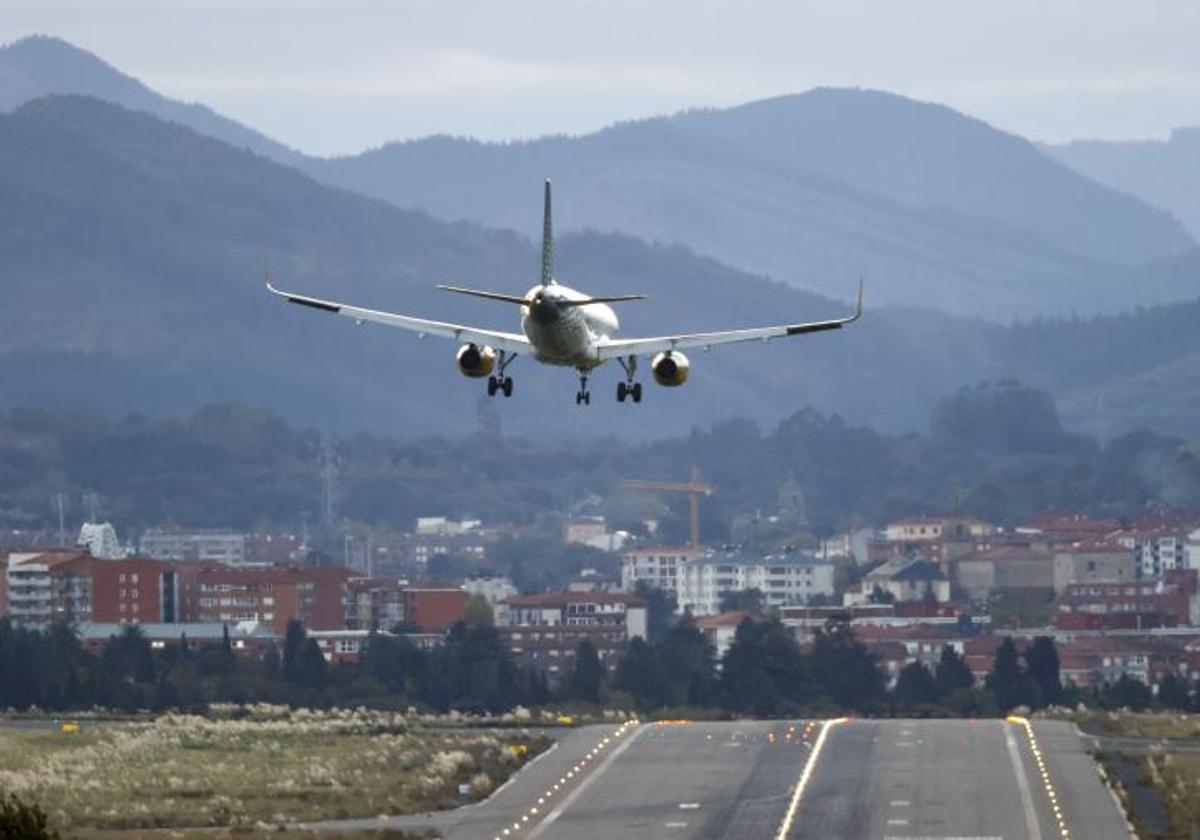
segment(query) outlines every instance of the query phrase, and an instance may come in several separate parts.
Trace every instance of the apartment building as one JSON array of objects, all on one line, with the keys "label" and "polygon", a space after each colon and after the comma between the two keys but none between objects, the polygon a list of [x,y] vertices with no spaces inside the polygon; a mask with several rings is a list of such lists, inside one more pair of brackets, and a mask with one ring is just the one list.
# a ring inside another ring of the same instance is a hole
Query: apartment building
[{"label": "apartment building", "polygon": [[186,531],[170,529],[151,529],[143,534],[139,542],[140,555],[158,559],[214,563],[230,566],[240,566],[246,563],[246,535],[231,531],[215,530]]},{"label": "apartment building", "polygon": [[678,573],[676,594],[680,610],[690,610],[694,616],[708,616],[720,613],[722,600],[728,595],[743,590],[756,589],[762,592],[765,607],[774,607],[809,603],[815,596],[830,597],[834,594],[834,567],[831,563],[806,554],[792,553],[764,556],[733,554],[715,554],[688,561]]},{"label": "apartment building", "polygon": [[570,673],[577,648],[587,638],[596,649],[600,660],[609,671],[614,671],[629,639],[646,637],[646,608],[639,598],[626,594],[598,592],[559,592],[509,597],[503,604],[506,614],[503,626],[498,628],[507,641],[517,663],[543,671],[552,684]]}]

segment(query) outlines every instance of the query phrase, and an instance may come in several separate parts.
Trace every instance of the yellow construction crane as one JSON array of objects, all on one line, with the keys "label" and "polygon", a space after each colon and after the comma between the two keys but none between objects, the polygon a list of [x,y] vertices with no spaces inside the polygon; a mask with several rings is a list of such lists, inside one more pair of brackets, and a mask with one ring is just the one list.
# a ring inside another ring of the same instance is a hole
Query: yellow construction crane
[{"label": "yellow construction crane", "polygon": [[711,495],[718,489],[713,485],[702,482],[699,467],[693,465],[690,482],[678,482],[637,479],[623,479],[623,486],[633,489],[662,492],[673,492],[689,494],[690,523],[690,542],[693,549],[700,549],[699,504],[702,496],[706,497]]}]

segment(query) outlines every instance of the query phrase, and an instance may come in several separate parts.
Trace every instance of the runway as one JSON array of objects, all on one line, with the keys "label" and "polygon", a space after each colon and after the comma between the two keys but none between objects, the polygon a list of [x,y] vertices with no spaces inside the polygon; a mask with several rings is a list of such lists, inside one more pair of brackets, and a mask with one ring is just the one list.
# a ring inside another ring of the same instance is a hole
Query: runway
[{"label": "runway", "polygon": [[760,722],[644,724],[624,728],[593,727],[573,732],[485,803],[445,814],[392,819],[385,824],[402,828],[435,827],[449,840],[578,840],[674,838],[681,840],[828,840],[835,838],[882,840],[998,840],[1002,838],[1124,840],[1131,837],[1123,817],[1072,727],[1066,723],[945,720],[851,720],[836,722]]}]

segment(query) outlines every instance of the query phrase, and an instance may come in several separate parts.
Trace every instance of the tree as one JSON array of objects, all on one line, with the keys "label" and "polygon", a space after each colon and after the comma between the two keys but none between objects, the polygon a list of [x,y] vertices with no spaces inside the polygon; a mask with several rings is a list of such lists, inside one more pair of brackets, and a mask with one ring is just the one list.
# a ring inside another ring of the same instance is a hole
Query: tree
[{"label": "tree", "polygon": [[960,689],[970,689],[974,684],[974,675],[966,664],[963,659],[951,645],[945,645],[942,650],[940,659],[936,669],[935,679],[938,697],[944,700]]},{"label": "tree", "polygon": [[50,827],[48,817],[37,804],[24,802],[14,794],[0,795],[0,840],[59,840],[60,835]]},{"label": "tree", "polygon": [[495,613],[491,603],[483,594],[474,594],[469,597],[466,606],[465,619],[467,624],[474,627],[483,626],[493,626],[495,622]]},{"label": "tree", "polygon": [[720,612],[746,612],[760,616],[765,610],[765,595],[759,588],[749,588],[729,592],[722,596],[720,603]]},{"label": "tree", "polygon": [[1005,712],[1019,705],[1032,705],[1032,683],[1020,664],[1019,655],[1012,638],[1006,637],[996,651],[992,670],[985,680],[985,684],[1001,711]]},{"label": "tree", "polygon": [[1028,675],[1039,688],[1041,704],[1053,705],[1061,702],[1063,691],[1060,674],[1060,662],[1053,640],[1047,636],[1037,636],[1025,653],[1025,659]]},{"label": "tree", "polygon": [[614,679],[614,685],[617,689],[628,693],[638,708],[645,710],[652,709],[662,705],[661,676],[657,647],[650,644],[640,637],[636,637],[629,642],[618,665]]},{"label": "tree", "polygon": [[919,662],[915,661],[905,665],[900,671],[894,693],[896,700],[903,708],[910,709],[923,705],[930,705],[936,703],[938,696],[937,686],[933,676],[927,667]]},{"label": "tree", "polygon": [[283,677],[285,681],[298,684],[302,682],[301,671],[301,654],[305,644],[307,636],[303,624],[297,619],[290,619],[287,625],[284,642],[281,667]]},{"label": "tree", "polygon": [[1172,673],[1167,673],[1159,683],[1157,695],[1158,704],[1165,708],[1176,710],[1185,711],[1189,709],[1191,704],[1188,689],[1184,681]]},{"label": "tree", "polygon": [[300,684],[310,688],[319,688],[324,684],[327,667],[327,662],[316,639],[308,638],[303,645],[299,658],[297,680]]},{"label": "tree", "polygon": [[647,641],[656,642],[662,638],[674,622],[677,605],[673,596],[667,591],[658,587],[652,587],[645,579],[637,582],[635,592],[646,603],[647,625]]},{"label": "tree", "polygon": [[883,701],[885,690],[883,674],[879,668],[876,657],[855,637],[848,623],[831,619],[815,636],[811,658],[812,677],[818,691],[843,708],[863,711],[873,709]]},{"label": "tree", "polygon": [[1108,702],[1119,708],[1127,708],[1136,712],[1144,711],[1150,704],[1152,700],[1151,690],[1140,680],[1123,673],[1115,683],[1107,687],[1106,695]]},{"label": "tree", "polygon": [[778,620],[758,621],[747,618],[739,624],[733,641],[723,657],[719,686],[725,705],[733,711],[748,713],[763,717],[780,713],[785,708],[809,700],[807,664],[792,635]]},{"label": "tree", "polygon": [[585,638],[577,647],[574,659],[574,666],[571,673],[568,692],[571,699],[594,703],[599,703],[604,673],[604,668],[600,660],[595,647],[591,640]]}]

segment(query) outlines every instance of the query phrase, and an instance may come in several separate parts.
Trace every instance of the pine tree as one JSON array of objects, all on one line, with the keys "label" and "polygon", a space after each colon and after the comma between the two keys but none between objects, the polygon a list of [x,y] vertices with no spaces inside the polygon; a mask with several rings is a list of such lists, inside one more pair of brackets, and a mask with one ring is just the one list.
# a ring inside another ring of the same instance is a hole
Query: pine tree
[{"label": "pine tree", "polygon": [[1019,705],[1032,705],[1032,682],[1021,666],[1019,654],[1012,639],[1006,637],[996,651],[992,671],[986,679],[986,685],[1000,710],[1005,712]]},{"label": "pine tree", "polygon": [[938,698],[937,687],[934,678],[927,667],[921,663],[915,661],[905,665],[900,671],[894,693],[896,701],[904,708],[911,709],[917,706],[935,704]]},{"label": "pine tree", "polygon": [[302,682],[301,671],[301,655],[306,639],[306,633],[303,625],[298,619],[292,619],[288,623],[285,635],[281,668],[283,677],[285,681],[298,684]]},{"label": "pine tree", "polygon": [[938,697],[944,700],[952,695],[956,690],[971,688],[974,684],[974,675],[963,659],[951,645],[945,645],[942,650],[935,677]]},{"label": "pine tree", "polygon": [[1046,705],[1061,703],[1063,692],[1060,673],[1060,662],[1053,640],[1047,636],[1037,636],[1025,653],[1025,659],[1028,673],[1039,689],[1041,702]]},{"label": "pine tree", "polygon": [[589,639],[585,639],[577,646],[574,664],[570,679],[569,694],[572,699],[595,703],[599,702],[604,673],[604,669],[593,643]]}]

